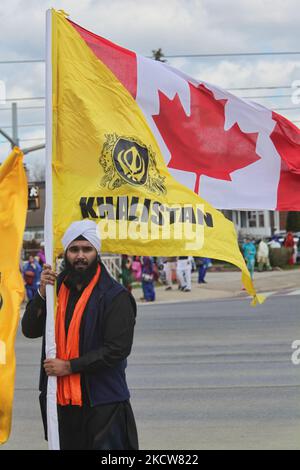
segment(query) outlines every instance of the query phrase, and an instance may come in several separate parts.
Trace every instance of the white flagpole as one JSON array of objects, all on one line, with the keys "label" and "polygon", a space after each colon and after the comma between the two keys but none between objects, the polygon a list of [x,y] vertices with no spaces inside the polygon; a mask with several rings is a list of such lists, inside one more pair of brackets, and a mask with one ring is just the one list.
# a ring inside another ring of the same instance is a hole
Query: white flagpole
[{"label": "white flagpole", "polygon": [[[47,264],[52,264],[53,256],[53,247],[52,192],[52,12],[50,8],[46,13],[46,179],[46,202],[44,226],[45,234],[45,252]],[[57,399],[56,397],[57,383],[56,377],[48,377],[47,402],[48,446],[50,450],[57,450],[60,448],[59,443],[58,422],[57,415]],[[46,304],[47,308],[46,331],[46,358],[56,358],[55,330],[54,307],[54,287],[48,285],[46,288]]]}]

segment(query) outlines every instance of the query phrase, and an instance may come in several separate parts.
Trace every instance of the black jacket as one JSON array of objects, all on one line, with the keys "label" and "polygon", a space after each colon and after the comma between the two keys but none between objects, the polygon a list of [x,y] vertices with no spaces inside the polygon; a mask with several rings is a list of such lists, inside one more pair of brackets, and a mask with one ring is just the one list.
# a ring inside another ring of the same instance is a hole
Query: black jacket
[{"label": "black jacket", "polygon": [[[79,347],[80,357],[71,360],[72,373],[81,373],[81,382],[84,402],[92,407],[102,404],[120,402],[126,400],[130,397],[126,381],[125,370],[127,363],[126,358],[130,354],[132,345],[136,314],[136,304],[133,296],[109,275],[104,265],[101,262],[101,274],[98,282],[93,290],[84,312],[80,329],[80,343]],[[44,370],[43,364],[45,357],[45,335],[46,313],[46,303],[38,294],[27,305],[22,321],[22,330],[24,335],[29,338],[43,337],[40,380],[40,387],[41,394],[40,399],[44,424],[46,415],[45,411],[47,387],[47,377]],[[67,310],[71,301],[75,307],[77,293],[71,290]],[[57,287],[58,292],[65,275],[63,272],[58,278]]]}]

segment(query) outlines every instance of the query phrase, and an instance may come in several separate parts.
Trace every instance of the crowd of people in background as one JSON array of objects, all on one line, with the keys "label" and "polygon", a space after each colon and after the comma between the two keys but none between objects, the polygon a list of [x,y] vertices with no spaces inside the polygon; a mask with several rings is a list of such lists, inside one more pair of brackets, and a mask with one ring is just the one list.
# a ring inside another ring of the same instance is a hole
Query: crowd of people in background
[{"label": "crowd of people in background", "polygon": [[254,274],[254,270],[256,262],[258,266],[258,271],[261,272],[265,269],[270,271],[272,268],[270,262],[270,249],[279,249],[283,247],[289,250],[290,256],[289,254],[288,264],[292,265],[296,264],[297,258],[297,243],[294,236],[292,232],[288,232],[281,244],[279,236],[273,236],[268,243],[266,239],[262,239],[257,242],[254,239],[246,238],[242,246],[243,255],[252,278],[253,279]]},{"label": "crowd of people in background", "polygon": [[142,288],[143,294],[142,300],[146,302],[151,302],[155,301],[155,283],[165,284],[165,290],[169,291],[175,288],[183,292],[191,292],[192,286],[192,271],[198,270],[198,284],[206,283],[205,278],[208,267],[211,265],[211,260],[207,258],[182,256],[178,257],[167,257],[163,258],[144,256],[136,256],[130,257],[126,255],[122,255],[121,271],[120,278],[124,286],[131,292],[133,284],[140,283]]},{"label": "crowd of people in background", "polygon": [[[124,255],[122,257],[122,269],[121,278],[124,285],[131,291],[133,283],[141,283],[143,294],[142,300],[146,302],[153,302],[155,299],[155,284],[159,282],[165,285],[165,290],[170,290],[176,288],[183,292],[191,292],[192,288],[192,271],[198,271],[198,284],[206,284],[206,275],[207,271],[212,265],[212,260],[208,258],[187,256],[171,257],[162,258],[137,256],[131,257]],[[296,264],[297,244],[292,233],[288,232],[285,238],[281,240],[279,236],[274,236],[271,240],[263,239],[258,240],[246,238],[241,248],[248,268],[252,278],[254,277],[254,272],[256,265],[259,272],[272,270],[270,259],[270,249],[283,248],[290,250],[289,264]]]},{"label": "crowd of people in background", "polygon": [[[199,284],[206,283],[205,278],[206,272],[211,261],[207,258],[194,258],[185,256],[161,258],[145,256],[132,256],[122,255],[121,260],[121,268],[120,279],[125,288],[131,293],[134,284],[139,283],[141,286],[143,294],[142,300],[146,302],[151,302],[155,301],[155,283],[164,284],[167,291],[176,288],[183,292],[190,292],[192,288],[191,277],[193,270],[198,270],[198,280]],[[46,261],[43,247],[42,247],[35,256],[29,255],[27,260],[23,264],[21,268],[25,286],[27,299],[30,300],[34,297],[40,284],[40,279],[43,266]]]},{"label": "crowd of people in background", "polygon": [[[206,277],[207,271],[212,265],[212,260],[208,258],[187,256],[169,257],[130,256],[122,255],[121,260],[121,270],[120,279],[123,285],[131,292],[134,285],[141,285],[143,297],[140,299],[146,302],[151,302],[155,301],[155,287],[156,283],[164,284],[166,290],[178,289],[183,292],[191,292],[192,288],[192,272],[197,271],[197,276],[198,284],[207,284]],[[290,254],[288,261],[289,266],[295,264],[297,255],[297,245],[292,233],[288,232],[284,239],[274,235],[271,240],[267,241],[266,239],[257,240],[246,238],[241,247],[248,268],[253,280],[256,263],[259,272],[272,269],[270,262],[270,250],[278,249],[283,247],[289,250]],[[42,268],[46,261],[45,258],[44,247],[42,242],[41,247],[35,256],[29,255],[27,259],[21,267],[26,291],[27,299],[31,300],[36,293],[40,284],[40,280]]]}]

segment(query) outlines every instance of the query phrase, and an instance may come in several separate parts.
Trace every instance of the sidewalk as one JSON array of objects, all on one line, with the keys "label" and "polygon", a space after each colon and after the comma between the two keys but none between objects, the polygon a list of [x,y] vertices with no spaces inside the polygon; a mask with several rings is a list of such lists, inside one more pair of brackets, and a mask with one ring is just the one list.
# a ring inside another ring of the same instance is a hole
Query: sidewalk
[{"label": "sidewalk", "polygon": [[[177,285],[173,285],[173,290],[169,291],[165,291],[165,286],[160,286],[156,287],[156,302],[169,302],[192,301],[198,301],[231,298],[235,297],[242,298],[248,297],[248,293],[242,290],[241,277],[241,272],[208,272],[206,278],[207,284],[197,284],[197,273],[193,273],[192,278],[192,292],[182,292],[177,290]],[[254,282],[257,292],[274,292],[289,289],[300,289],[300,268],[299,270],[283,271],[255,272],[254,278]],[[143,294],[141,288],[134,288],[132,292],[138,303]]]}]

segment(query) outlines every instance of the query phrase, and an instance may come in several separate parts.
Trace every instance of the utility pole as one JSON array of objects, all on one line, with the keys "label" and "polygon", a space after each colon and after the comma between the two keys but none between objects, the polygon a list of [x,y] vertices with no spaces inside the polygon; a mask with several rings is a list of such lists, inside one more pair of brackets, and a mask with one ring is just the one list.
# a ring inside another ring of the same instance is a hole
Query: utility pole
[{"label": "utility pole", "polygon": [[[17,108],[17,103],[13,101],[12,106],[12,139],[15,143],[15,145],[19,147],[18,128]],[[12,146],[13,148],[13,145]]]},{"label": "utility pole", "polygon": [[[18,127],[17,103],[13,101],[12,106],[12,136],[11,136],[2,129],[0,127],[0,133],[4,138],[10,142],[12,148],[16,146],[20,147],[19,146]],[[41,145],[32,146],[24,149],[20,149],[23,151],[24,155],[29,153],[35,151],[45,148],[45,144],[39,144]]]}]

